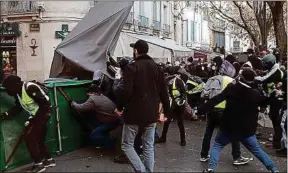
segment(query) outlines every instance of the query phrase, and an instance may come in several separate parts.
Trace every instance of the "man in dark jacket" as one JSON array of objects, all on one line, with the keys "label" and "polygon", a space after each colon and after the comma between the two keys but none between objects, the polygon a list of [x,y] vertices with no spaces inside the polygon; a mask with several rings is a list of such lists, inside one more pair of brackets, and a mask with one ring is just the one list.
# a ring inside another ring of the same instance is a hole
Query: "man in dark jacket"
[{"label": "man in dark jacket", "polygon": [[255,134],[257,126],[258,116],[258,107],[263,104],[267,104],[269,100],[265,97],[261,95],[259,91],[255,89],[256,87],[253,82],[256,74],[251,68],[244,68],[236,84],[229,84],[227,88],[220,94],[214,97],[210,100],[202,107],[199,109],[199,113],[203,113],[208,112],[216,105],[225,100],[226,100],[226,107],[223,113],[223,117],[220,124],[220,131],[217,136],[215,140],[211,149],[211,156],[209,164],[209,169],[203,172],[212,172],[216,168],[219,157],[221,151],[225,146],[231,142],[239,141],[254,155],[264,164],[267,169],[273,172],[279,172],[273,162],[266,153],[262,150],[257,141]]},{"label": "man in dark jacket", "polygon": [[279,112],[281,108],[282,101],[277,98],[273,92],[276,86],[279,82],[282,82],[282,79],[284,74],[280,69],[279,65],[276,61],[276,57],[272,54],[268,54],[263,57],[262,60],[265,70],[268,70],[266,75],[262,76],[262,77],[258,76],[254,79],[263,84],[263,87],[267,94],[272,96],[273,100],[270,105],[270,107],[269,116],[272,122],[274,131],[273,142],[273,146],[276,150],[281,148],[281,139],[282,133],[280,123],[280,114]]},{"label": "man in dark jacket", "polygon": [[[123,128],[122,145],[122,149],[127,156],[136,172],[153,172],[154,166],[154,138],[156,123],[159,118],[159,103],[162,102],[165,116],[169,114],[169,99],[167,89],[165,84],[164,75],[161,70],[149,55],[147,55],[149,49],[146,41],[139,40],[134,44],[129,45],[133,47],[134,61],[130,62],[122,71],[122,75],[116,75],[116,79],[113,87],[114,91],[124,108],[123,113],[124,124]],[[145,162],[143,163],[137,154],[133,146],[135,137],[139,129],[144,129],[143,138],[143,153]]]}]

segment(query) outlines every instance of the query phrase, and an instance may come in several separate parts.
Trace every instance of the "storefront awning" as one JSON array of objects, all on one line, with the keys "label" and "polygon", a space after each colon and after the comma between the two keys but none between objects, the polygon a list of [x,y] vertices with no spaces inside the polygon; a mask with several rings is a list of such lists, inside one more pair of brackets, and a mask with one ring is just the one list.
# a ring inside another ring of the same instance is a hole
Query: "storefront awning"
[{"label": "storefront awning", "polygon": [[115,49],[114,56],[132,56],[132,51],[133,51],[129,46],[129,44],[135,42],[140,39],[146,41],[149,45],[149,55],[155,59],[167,59],[168,57],[168,61],[171,61],[172,57],[188,57],[193,55],[193,50],[190,49],[177,44],[174,40],[170,39],[162,39],[158,37],[154,36],[146,35],[142,35],[124,32],[122,32],[120,36],[119,40]]}]

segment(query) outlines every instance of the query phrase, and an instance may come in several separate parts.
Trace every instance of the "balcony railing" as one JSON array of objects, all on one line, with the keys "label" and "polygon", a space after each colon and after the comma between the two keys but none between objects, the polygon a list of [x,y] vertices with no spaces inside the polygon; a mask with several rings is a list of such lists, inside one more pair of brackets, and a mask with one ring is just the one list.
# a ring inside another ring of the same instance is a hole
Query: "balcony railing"
[{"label": "balcony railing", "polygon": [[159,21],[154,20],[153,23],[153,30],[160,31],[161,29],[161,25]]},{"label": "balcony railing", "polygon": [[163,31],[166,33],[170,33],[170,25],[166,24],[164,24],[163,27]]},{"label": "balcony railing", "polygon": [[132,12],[130,12],[127,18],[126,23],[127,24],[133,24],[134,20],[134,13]]},{"label": "balcony railing", "polygon": [[0,10],[2,15],[17,14],[35,13],[38,13],[37,8],[37,1],[2,1],[1,4],[1,8]]},{"label": "balcony railing", "polygon": [[230,48],[230,52],[233,53],[239,52],[243,52],[243,48],[241,47],[232,47],[234,48]]},{"label": "balcony railing", "polygon": [[140,20],[138,24],[140,27],[145,27],[146,29],[149,25],[149,18],[148,18],[144,16],[139,15],[139,20]]}]

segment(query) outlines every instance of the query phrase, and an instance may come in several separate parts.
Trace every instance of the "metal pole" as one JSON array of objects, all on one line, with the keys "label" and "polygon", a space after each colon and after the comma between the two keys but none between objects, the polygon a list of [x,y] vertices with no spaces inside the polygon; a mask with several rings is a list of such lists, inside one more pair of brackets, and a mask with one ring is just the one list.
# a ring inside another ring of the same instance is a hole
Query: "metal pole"
[{"label": "metal pole", "polygon": [[56,112],[56,124],[58,135],[59,149],[58,153],[59,155],[62,151],[62,138],[60,128],[60,123],[59,110],[58,101],[57,94],[57,90],[55,85],[54,88],[54,97]]},{"label": "metal pole", "polygon": [[267,28],[266,24],[267,26],[266,17],[266,1],[263,1],[264,4],[263,5],[264,11],[263,13],[264,17],[263,15],[264,18],[263,19],[264,23],[263,21],[264,25],[264,29],[263,38],[264,36],[263,41],[265,41],[264,45],[263,45],[265,50],[267,50]]}]

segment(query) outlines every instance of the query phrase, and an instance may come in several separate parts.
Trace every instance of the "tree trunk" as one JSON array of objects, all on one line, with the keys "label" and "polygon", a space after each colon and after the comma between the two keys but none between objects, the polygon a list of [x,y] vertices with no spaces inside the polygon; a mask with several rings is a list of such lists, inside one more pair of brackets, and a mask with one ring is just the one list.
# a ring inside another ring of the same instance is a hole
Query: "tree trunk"
[{"label": "tree trunk", "polygon": [[270,3],[269,1],[268,4],[271,10],[272,14],[273,21],[274,31],[275,34],[277,47],[279,47],[280,51],[280,55],[281,59],[282,57],[287,51],[287,34],[285,28],[284,18],[283,13],[283,2],[279,1],[277,1]]}]

